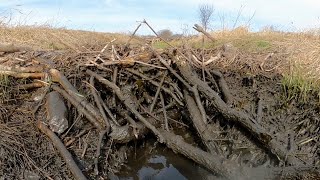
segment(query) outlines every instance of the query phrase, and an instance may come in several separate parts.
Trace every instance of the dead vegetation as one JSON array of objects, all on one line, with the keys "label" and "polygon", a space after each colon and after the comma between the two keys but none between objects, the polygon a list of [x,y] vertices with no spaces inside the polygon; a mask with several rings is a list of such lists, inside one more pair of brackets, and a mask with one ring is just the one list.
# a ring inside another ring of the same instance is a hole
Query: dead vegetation
[{"label": "dead vegetation", "polygon": [[[302,86],[290,80],[291,74],[298,72],[291,66],[299,66],[305,68],[318,65],[305,62],[311,57],[317,60],[316,52],[299,54],[296,44],[301,41],[291,43],[285,38],[296,37],[295,33],[286,35],[275,32],[272,36],[266,32],[251,34],[243,29],[212,34],[212,48],[203,50],[188,46],[176,46],[164,41],[169,48],[157,49],[139,39],[132,42],[130,38],[122,36],[85,32],[39,28],[35,34],[22,27],[21,29],[1,30],[3,43],[13,43],[2,50],[0,70],[1,108],[0,148],[1,156],[0,163],[4,165],[0,173],[5,178],[27,178],[31,176],[44,177],[49,179],[68,178],[82,179],[104,177],[119,171],[121,165],[125,160],[125,151],[119,150],[119,146],[125,147],[126,143],[153,135],[170,149],[191,159],[221,177],[228,179],[268,179],[285,178],[302,176],[319,177],[319,147],[320,121],[317,94],[309,94],[313,86]],[[189,142],[175,133],[181,126],[192,132],[200,140],[196,142]],[[301,74],[301,81],[306,81],[315,74],[309,73]],[[8,47],[26,46],[31,48],[16,48],[18,52],[8,51]],[[303,97],[311,99],[307,105],[301,101]],[[50,92],[55,93],[53,102]],[[307,34],[298,37],[308,38]],[[294,59],[301,59],[298,64]],[[297,50],[288,52],[291,48]]]}]

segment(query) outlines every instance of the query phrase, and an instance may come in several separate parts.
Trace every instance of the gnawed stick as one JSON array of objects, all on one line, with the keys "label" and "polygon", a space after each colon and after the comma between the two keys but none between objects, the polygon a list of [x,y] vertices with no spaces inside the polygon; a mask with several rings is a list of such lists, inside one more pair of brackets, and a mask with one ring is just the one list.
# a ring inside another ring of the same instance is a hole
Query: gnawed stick
[{"label": "gnawed stick", "polygon": [[61,141],[55,134],[55,133],[50,130],[43,122],[39,121],[38,120],[37,126],[40,130],[43,133],[49,138],[55,147],[63,158],[70,171],[71,171],[75,179],[80,180],[85,180],[87,179],[77,165],[73,158],[71,154],[64,145]]},{"label": "gnawed stick", "polygon": [[90,75],[95,77],[97,80],[113,90],[121,101],[125,104],[125,105],[140,121],[145,124],[145,126],[151,130],[158,138],[159,142],[163,142],[163,138],[157,129],[140,114],[137,110],[134,105],[135,104],[130,98],[126,98],[123,94],[118,86],[108,80],[97,74],[89,70],[85,71]]},{"label": "gnawed stick", "polygon": [[19,85],[16,87],[20,90],[27,90],[32,89],[39,88],[44,86],[44,84],[40,82],[35,82],[28,84]]},{"label": "gnawed stick", "polygon": [[26,73],[22,72],[8,71],[4,71],[0,70],[0,75],[6,75],[11,76],[15,78],[29,78],[38,79],[42,79],[48,76],[47,75],[46,73]]},{"label": "gnawed stick", "polygon": [[89,113],[87,109],[76,99],[66,92],[66,91],[55,85],[52,85],[52,89],[53,89],[58,92],[74,106],[76,107],[78,111],[84,115],[99,131],[103,130],[104,128],[91,113]]}]

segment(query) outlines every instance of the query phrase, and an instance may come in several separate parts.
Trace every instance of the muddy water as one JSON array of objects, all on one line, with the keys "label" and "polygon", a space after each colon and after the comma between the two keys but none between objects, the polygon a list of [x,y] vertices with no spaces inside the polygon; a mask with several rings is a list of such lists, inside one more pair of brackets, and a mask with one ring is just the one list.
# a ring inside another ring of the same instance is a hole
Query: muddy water
[{"label": "muddy water", "polygon": [[122,169],[120,174],[116,174],[118,176],[111,179],[130,180],[146,180],[153,179],[157,180],[168,179],[176,180],[197,179],[216,179],[214,175],[209,172],[196,164],[190,160],[180,155],[176,154],[169,149],[159,145],[156,145],[152,142],[147,142],[144,146],[136,149],[129,158],[128,161],[127,166]]}]

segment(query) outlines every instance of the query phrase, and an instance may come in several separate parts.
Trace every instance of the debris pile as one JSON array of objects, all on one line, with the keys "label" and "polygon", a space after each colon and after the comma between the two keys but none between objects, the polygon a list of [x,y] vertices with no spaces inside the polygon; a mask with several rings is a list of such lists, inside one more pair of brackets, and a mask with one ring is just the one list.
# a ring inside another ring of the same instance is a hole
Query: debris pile
[{"label": "debris pile", "polygon": [[[263,107],[263,102],[261,98],[256,105],[257,113],[253,114],[246,109],[239,106],[238,98],[234,96],[235,89],[231,89],[222,72],[211,67],[211,63],[223,58],[222,51],[214,54],[201,54],[202,61],[193,49],[173,47],[165,50],[156,50],[147,44],[143,48],[130,46],[130,41],[124,45],[115,45],[112,40],[104,46],[100,51],[71,53],[67,55],[62,52],[50,52],[20,51],[9,55],[4,53],[0,66],[1,83],[8,83],[2,87],[1,97],[4,107],[0,107],[1,125],[8,124],[13,117],[8,113],[8,108],[14,108],[20,106],[28,106],[30,118],[25,118],[47,136],[62,158],[75,179],[84,179],[88,177],[103,176],[109,173],[115,173],[108,161],[112,157],[110,153],[112,144],[125,144],[131,141],[145,138],[152,134],[159,142],[164,144],[175,152],[187,157],[221,177],[228,179],[268,178],[272,179],[287,174],[295,176],[297,172],[315,172],[319,171],[319,143],[319,128],[320,122],[316,114],[312,124],[306,124],[309,133],[301,145],[306,145],[308,156],[297,156],[303,146],[298,149],[293,132],[299,132],[301,136],[307,132],[300,132],[304,122],[299,123],[300,128],[289,131],[289,136],[281,137],[274,132],[279,132],[273,121],[273,115],[268,116],[268,109]],[[176,130],[181,128],[194,132],[199,141],[189,143],[181,136],[176,134]],[[31,169],[37,169],[45,176],[50,177],[50,173],[45,172],[44,168],[30,165],[27,172]],[[76,144],[81,138],[85,139],[80,152]],[[86,153],[92,155],[86,163],[84,157]],[[1,141],[1,152],[7,141]],[[88,141],[91,132],[96,138]],[[1,126],[0,131],[6,131],[5,127]],[[5,133],[9,136],[10,132],[1,132],[1,136]],[[10,91],[3,88],[10,86]],[[14,109],[9,112],[14,113]]]}]

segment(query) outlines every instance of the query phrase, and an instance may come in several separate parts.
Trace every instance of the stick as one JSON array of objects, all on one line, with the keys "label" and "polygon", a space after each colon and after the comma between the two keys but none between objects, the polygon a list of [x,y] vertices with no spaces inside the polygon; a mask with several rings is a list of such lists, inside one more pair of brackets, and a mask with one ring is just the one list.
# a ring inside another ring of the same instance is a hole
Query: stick
[{"label": "stick", "polygon": [[200,26],[197,24],[195,24],[193,28],[194,29],[197,31],[202,33],[206,36],[213,42],[217,41],[207,32]]},{"label": "stick", "polygon": [[167,76],[167,72],[166,70],[162,78],[158,87],[152,103],[150,107],[150,112],[152,113],[153,110],[158,98],[160,92],[166,76]]},{"label": "stick", "polygon": [[42,122],[40,121],[38,121],[37,126],[41,131],[43,133],[50,139],[55,147],[63,158],[70,171],[71,171],[75,179],[80,180],[85,180],[87,179],[79,168],[76,163],[73,159],[71,154],[66,148],[59,138]]},{"label": "stick", "polygon": [[106,131],[105,133],[109,134],[110,130],[110,124],[108,119],[101,104],[101,102],[98,93],[97,95],[97,91],[94,86],[94,78],[92,75],[90,78],[90,86],[91,92],[95,100],[97,106],[104,120],[106,127]]},{"label": "stick", "polygon": [[196,101],[198,107],[202,116],[202,119],[205,124],[207,124],[207,117],[206,112],[202,103],[200,97],[198,90],[197,85],[194,85],[193,87],[193,91]]},{"label": "stick", "polygon": [[[144,75],[134,70],[126,68],[127,71],[144,79],[148,80],[152,84],[159,87],[160,85],[159,83]],[[183,106],[183,102],[180,100],[179,99],[171,90],[162,86],[161,85],[161,89],[165,92],[171,95],[174,100],[180,105]]]},{"label": "stick", "polygon": [[27,73],[11,71],[6,71],[0,70],[0,75],[6,75],[11,76],[17,78],[29,78],[38,79],[42,79],[48,76],[47,75],[46,73]]},{"label": "stick", "polygon": [[160,98],[163,110],[164,117],[165,123],[165,128],[168,132],[169,131],[168,122],[167,113],[166,112],[164,99],[162,93],[160,93]]},{"label": "stick", "polygon": [[105,129],[102,126],[95,118],[92,114],[88,112],[82,104],[73,97],[66,92],[66,91],[55,85],[53,85],[52,88],[53,89],[58,92],[74,106],[76,107],[78,111],[86,116],[86,117],[96,128],[100,130]]},{"label": "stick", "polygon": [[133,38],[136,33],[140,27],[141,27],[142,23],[140,23],[131,35],[128,41],[126,42],[125,47],[127,47],[130,42]]},{"label": "stick", "polygon": [[99,134],[99,138],[97,146],[96,156],[94,160],[94,166],[95,164],[94,171],[95,175],[98,175],[99,174],[99,170],[98,166],[99,158],[100,157],[102,144],[103,138],[107,132],[107,130],[102,130],[104,131],[100,131]]}]

